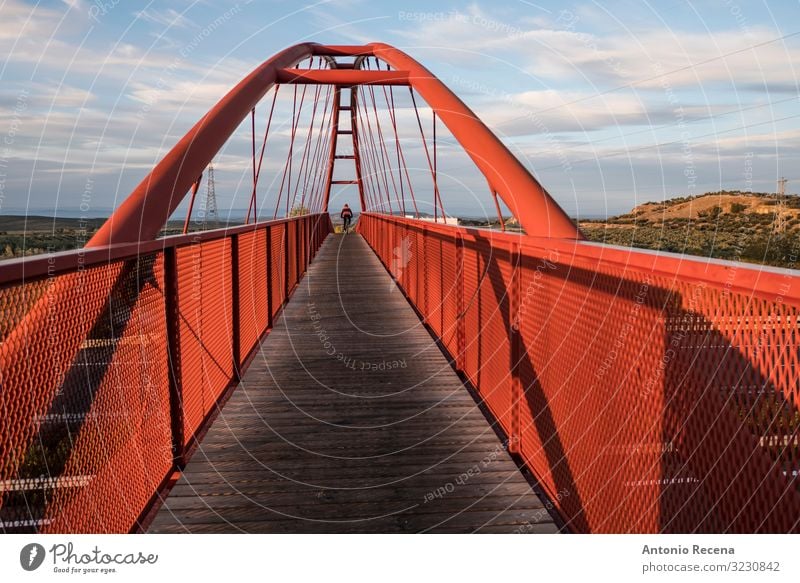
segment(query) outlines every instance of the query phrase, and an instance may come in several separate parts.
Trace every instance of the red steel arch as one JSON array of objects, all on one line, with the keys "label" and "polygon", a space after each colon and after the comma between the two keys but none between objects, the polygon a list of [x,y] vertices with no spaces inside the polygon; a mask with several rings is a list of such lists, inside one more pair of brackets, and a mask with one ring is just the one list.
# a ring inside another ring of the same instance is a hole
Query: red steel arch
[{"label": "red steel arch", "polygon": [[[409,85],[421,95],[448,128],[529,235],[573,239],[582,239],[580,231],[544,188],[479,118],[431,72],[407,54],[387,44],[373,43],[362,46],[328,46],[315,43],[302,43],[283,50],[260,65],[229,92],[204,116],[187,133],[141,182],[86,245],[88,247],[153,240],[199,176],[246,116],[276,83],[295,82],[350,85],[363,83]],[[310,56],[348,57],[374,56],[391,65],[396,71],[388,72],[347,70],[308,71],[288,69]]]}]

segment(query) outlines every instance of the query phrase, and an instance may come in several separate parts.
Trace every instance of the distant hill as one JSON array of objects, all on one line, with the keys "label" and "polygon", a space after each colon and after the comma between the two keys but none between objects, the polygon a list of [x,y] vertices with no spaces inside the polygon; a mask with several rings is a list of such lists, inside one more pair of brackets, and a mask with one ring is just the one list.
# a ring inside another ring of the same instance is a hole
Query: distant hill
[{"label": "distant hill", "polygon": [[[685,198],[677,198],[660,203],[654,202],[648,202],[633,208],[631,212],[622,216],[631,217],[650,222],[659,222],[675,218],[696,220],[711,213],[732,214],[742,213],[747,214],[772,215],[776,212],[779,201],[775,195],[770,193],[748,193],[724,192],[708,193],[700,196]],[[800,217],[800,197],[794,196],[786,196],[786,204],[783,212],[788,219]],[[720,210],[716,211],[717,206]]]},{"label": "distant hill", "polygon": [[45,216],[34,215],[24,216],[10,215],[0,216],[0,232],[8,234],[16,234],[36,232],[49,232],[54,233],[66,229],[70,230],[75,229],[82,228],[93,231],[103,224],[106,219],[100,218],[93,218],[84,220],[73,218],[57,218]]},{"label": "distant hill", "polygon": [[650,202],[637,206],[628,213],[604,220],[581,221],[579,226],[588,239],[605,243],[703,256],[797,268],[800,260],[800,197],[787,194],[782,205],[774,193],[748,193],[733,191],[720,191],[693,197],[681,197],[662,202]]},{"label": "distant hill", "polygon": [[[56,252],[82,247],[106,220],[102,218],[79,219],[75,218],[57,218],[33,215],[29,216],[0,215],[0,260],[16,257],[35,255],[48,252]],[[183,220],[170,220],[162,231],[163,235],[180,234],[183,229]],[[219,221],[219,227],[233,226],[242,222],[233,219],[231,222]],[[190,231],[198,230],[202,225],[191,223]]]}]

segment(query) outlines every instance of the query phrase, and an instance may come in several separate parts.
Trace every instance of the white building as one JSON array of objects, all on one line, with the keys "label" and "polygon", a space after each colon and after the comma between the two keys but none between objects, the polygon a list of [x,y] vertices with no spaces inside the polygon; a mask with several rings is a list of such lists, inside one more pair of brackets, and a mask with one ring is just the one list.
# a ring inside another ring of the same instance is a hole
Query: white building
[{"label": "white building", "polygon": [[413,215],[406,214],[404,218],[411,219],[416,219],[421,221],[432,222],[432,223],[437,222],[440,224],[443,224],[457,226],[459,225],[459,219],[456,217],[444,217],[444,220],[440,217],[436,220],[434,220],[434,217],[426,216],[416,217]]}]

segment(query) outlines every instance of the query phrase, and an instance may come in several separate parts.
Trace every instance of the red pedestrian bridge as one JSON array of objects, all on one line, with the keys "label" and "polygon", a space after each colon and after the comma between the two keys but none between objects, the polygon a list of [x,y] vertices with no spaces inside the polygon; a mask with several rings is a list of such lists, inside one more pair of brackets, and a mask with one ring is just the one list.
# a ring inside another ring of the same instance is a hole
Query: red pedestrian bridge
[{"label": "red pedestrian bridge", "polygon": [[[384,44],[333,46],[306,43],[289,48],[263,63],[220,100],[174,147],[81,250],[6,261],[0,271],[0,398],[0,524],[4,532],[78,533],[93,532],[795,532],[799,531],[800,279],[795,271],[588,243],[548,193],[482,122],[440,80],[405,53]],[[187,224],[206,168],[242,123],[252,127],[252,195],[246,225],[161,237],[163,227],[187,194],[191,196]],[[491,197],[511,210],[525,234],[449,225],[439,191],[436,122],[444,126],[486,179]],[[359,194],[360,210],[355,233],[335,233],[328,209],[331,192],[345,187]],[[400,134],[410,128],[421,133],[429,185],[413,188]],[[278,91],[292,102],[292,116],[282,130],[289,145],[285,162],[268,145]],[[259,177],[275,174],[264,151],[283,179],[274,212],[259,217]],[[416,99],[428,104],[435,123],[425,134]],[[396,108],[401,91],[414,107]]]}]

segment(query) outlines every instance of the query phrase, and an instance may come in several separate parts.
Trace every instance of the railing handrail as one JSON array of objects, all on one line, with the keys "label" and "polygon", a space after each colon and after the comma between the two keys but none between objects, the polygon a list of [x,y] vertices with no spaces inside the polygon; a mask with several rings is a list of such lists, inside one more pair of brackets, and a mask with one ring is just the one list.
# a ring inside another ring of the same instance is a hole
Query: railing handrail
[{"label": "railing handrail", "polygon": [[133,243],[124,243],[54,252],[5,260],[0,262],[0,286],[11,285],[24,281],[31,281],[43,277],[61,274],[114,261],[136,258],[138,256],[177,247],[243,234],[309,217],[324,217],[326,213],[310,213],[308,214],[234,226],[167,236],[149,241]]},{"label": "railing handrail", "polygon": [[380,219],[413,226],[423,226],[429,231],[450,235],[454,232],[473,238],[491,238],[492,244],[518,244],[522,251],[543,252],[549,253],[555,251],[567,262],[578,260],[601,262],[609,266],[645,271],[677,280],[701,282],[710,287],[735,291],[774,301],[785,302],[800,306],[800,270],[694,256],[664,251],[658,251],[568,239],[535,237],[520,233],[503,232],[463,226],[450,225],[379,213],[363,213]]}]

